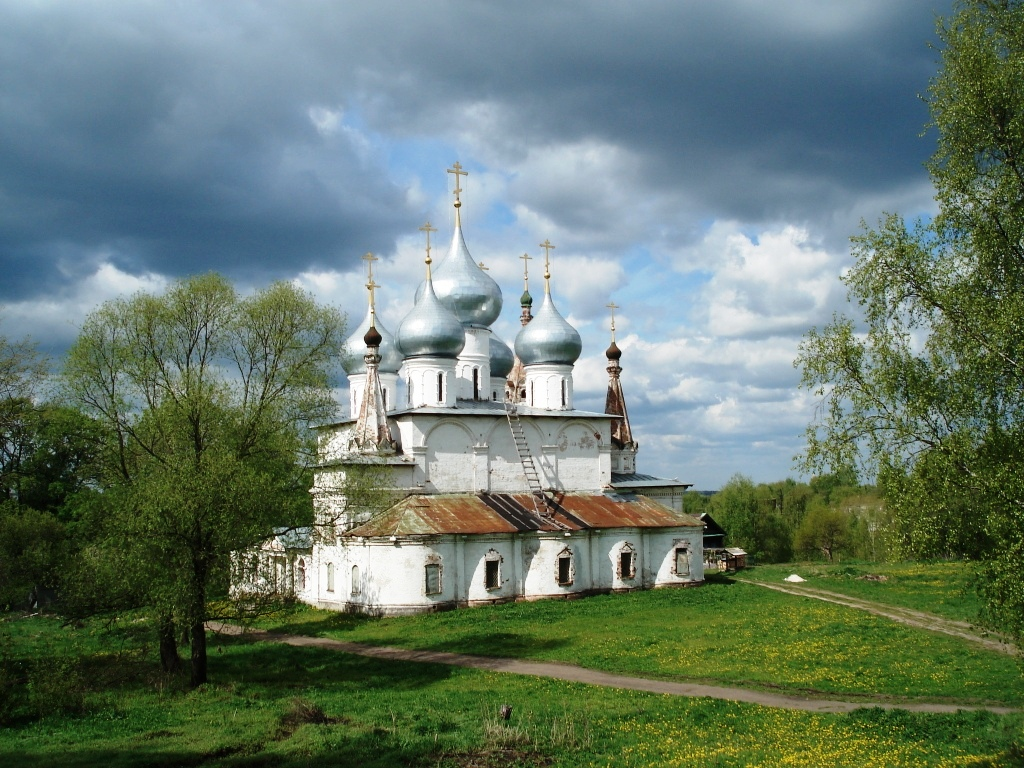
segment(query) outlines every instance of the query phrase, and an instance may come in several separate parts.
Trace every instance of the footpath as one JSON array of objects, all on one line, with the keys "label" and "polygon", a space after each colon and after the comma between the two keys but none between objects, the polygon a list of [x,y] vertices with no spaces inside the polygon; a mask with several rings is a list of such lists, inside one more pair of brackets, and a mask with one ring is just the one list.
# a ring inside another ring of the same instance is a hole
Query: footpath
[{"label": "footpath", "polygon": [[1019,652],[1016,646],[992,635],[980,633],[969,623],[948,619],[929,613],[902,607],[879,603],[797,583],[776,584],[733,577],[735,581],[807,598],[820,600],[860,610],[907,625],[954,636],[968,641],[990,650],[1015,656]]},{"label": "footpath", "polygon": [[857,709],[874,707],[928,713],[953,713],[959,711],[988,711],[1000,714],[1007,714],[1020,711],[1012,707],[906,702],[865,697],[852,701],[830,700],[731,687],[665,681],[613,674],[562,663],[478,656],[465,654],[375,646],[320,637],[267,632],[262,630],[247,630],[234,625],[210,622],[207,627],[214,632],[231,635],[249,635],[261,641],[338,651],[373,658],[409,662],[432,663],[491,671],[550,678],[615,688],[690,697],[704,697],[748,703],[785,709],[827,713],[846,713]]}]

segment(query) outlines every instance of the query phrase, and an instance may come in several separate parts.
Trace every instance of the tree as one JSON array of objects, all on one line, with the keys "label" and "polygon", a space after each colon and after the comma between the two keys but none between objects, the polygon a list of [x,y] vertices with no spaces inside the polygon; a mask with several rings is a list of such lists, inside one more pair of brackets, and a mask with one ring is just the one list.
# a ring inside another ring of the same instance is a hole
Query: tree
[{"label": "tree", "polygon": [[741,475],[735,475],[711,499],[712,514],[726,532],[726,541],[729,546],[738,546],[747,551],[755,560],[763,562],[785,562],[791,558],[791,531],[776,506],[775,499],[766,485],[755,486],[750,479]]},{"label": "tree", "polygon": [[794,546],[800,553],[807,554],[820,552],[832,563],[835,554],[845,551],[849,538],[849,517],[838,510],[821,507],[815,507],[808,511],[795,535]]},{"label": "tree", "polygon": [[866,475],[875,475],[902,540],[903,553],[926,555],[957,553],[981,557],[986,578],[980,582],[992,617],[1019,637],[1024,631],[1024,457],[1024,223],[1024,4],[1016,0],[976,0],[959,3],[952,17],[939,22],[942,65],[929,90],[928,102],[939,145],[928,166],[935,187],[938,212],[934,218],[908,226],[899,216],[885,215],[878,225],[853,239],[854,267],[843,279],[861,317],[837,317],[823,330],[812,329],[803,340],[797,360],[804,385],[823,398],[817,419],[808,428],[807,467],[840,469],[858,463]]},{"label": "tree", "polygon": [[[243,299],[222,276],[210,274],[176,282],[162,295],[141,294],[105,303],[88,317],[66,360],[63,379],[65,396],[102,424],[100,459],[104,497],[100,505],[100,551],[92,560],[108,574],[129,575],[136,583],[122,586],[121,595],[137,590],[155,613],[164,666],[174,667],[176,630],[185,630],[191,643],[191,684],[202,684],[207,676],[205,629],[213,596],[226,594],[231,553],[254,545],[267,536],[274,525],[312,522],[308,469],[316,447],[309,424],[330,418],[336,410],[329,371],[342,344],[343,321],[337,311],[318,306],[308,295],[288,283],[278,283]],[[120,564],[116,570],[106,567],[111,559]]]}]

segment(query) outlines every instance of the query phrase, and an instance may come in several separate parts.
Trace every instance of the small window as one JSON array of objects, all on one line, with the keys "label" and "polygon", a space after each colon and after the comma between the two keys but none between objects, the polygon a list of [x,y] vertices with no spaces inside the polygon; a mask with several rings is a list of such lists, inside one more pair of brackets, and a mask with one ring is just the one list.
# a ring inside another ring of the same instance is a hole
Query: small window
[{"label": "small window", "polygon": [[485,560],[485,587],[489,590],[496,590],[500,587],[499,560]]},{"label": "small window", "polygon": [[565,407],[567,402],[566,382],[563,378],[561,384],[561,403],[562,407]]},{"label": "small window", "polygon": [[333,563],[328,563],[326,567],[327,575],[327,584],[326,591],[330,592],[334,592],[334,567]]},{"label": "small window", "polygon": [[443,393],[444,375],[442,371],[437,374],[437,399],[438,403],[443,403],[444,399]]},{"label": "small window", "polygon": [[624,580],[632,579],[634,575],[633,570],[633,553],[629,551],[624,551],[620,553],[620,578]]},{"label": "small window", "polygon": [[382,404],[385,411],[387,410],[387,389],[382,388],[381,392],[382,396]]},{"label": "small window", "polygon": [[567,586],[573,584],[573,576],[572,557],[571,553],[566,552],[558,556],[557,563],[557,583],[563,586]]},{"label": "small window", "polygon": [[688,550],[684,547],[680,547],[675,550],[675,572],[677,576],[688,576],[690,572]]},{"label": "small window", "polygon": [[480,393],[479,368],[473,367],[473,374],[472,378],[473,382],[473,400],[480,400]]},{"label": "small window", "polygon": [[412,388],[411,377],[407,377],[406,383],[407,405],[412,405]]},{"label": "small window", "polygon": [[434,563],[430,563],[425,566],[425,590],[427,595],[441,594],[441,565]]},{"label": "small window", "polygon": [[359,595],[361,586],[360,583],[360,577],[359,568],[357,565],[353,565],[351,571],[351,595]]},{"label": "small window", "polygon": [[297,574],[298,588],[301,590],[305,590],[306,586],[306,572],[304,558],[299,558],[297,565]]}]

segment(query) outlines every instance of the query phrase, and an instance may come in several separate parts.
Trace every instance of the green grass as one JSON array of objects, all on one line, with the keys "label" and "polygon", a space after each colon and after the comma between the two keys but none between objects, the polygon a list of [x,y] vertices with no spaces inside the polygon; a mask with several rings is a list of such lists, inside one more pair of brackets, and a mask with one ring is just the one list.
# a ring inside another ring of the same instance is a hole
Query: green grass
[{"label": "green grass", "polygon": [[1014,705],[1024,700],[1024,679],[1016,659],[979,648],[957,638],[907,627],[861,611],[720,579],[697,589],[662,590],[593,597],[585,600],[524,603],[406,617],[369,618],[301,608],[264,625],[274,630],[408,648],[560,661],[609,672],[673,680],[700,681],[827,696],[870,697],[874,696],[969,703],[993,702]]},{"label": "green grass", "polygon": [[[0,625],[7,668],[31,669],[32,683],[46,677],[52,663],[72,664],[77,674],[66,678],[62,696],[50,690],[49,713],[23,703],[7,726],[0,728],[0,765],[7,766],[314,766],[659,766],[1021,766],[1022,717],[974,713],[927,715],[866,709],[847,715],[806,714],[704,699],[685,699],[427,664],[386,662],[318,649],[305,649],[219,637],[211,639],[211,683],[188,692],[181,681],[154,673],[155,657],[143,624],[130,624],[109,634],[95,623],[76,630],[51,619],[10,617]],[[81,694],[82,707],[62,712],[61,698]],[[513,716],[506,723],[496,715],[502,702],[513,705]],[[551,603],[555,614],[578,604]],[[482,620],[487,612],[466,612]]]},{"label": "green grass", "polygon": [[[960,562],[937,562],[933,563],[857,564],[844,564],[806,563],[758,566],[742,572],[737,576],[759,581],[779,583],[787,576],[795,573],[808,581],[805,585],[892,605],[926,611],[947,618],[972,623],[977,621],[982,605],[972,585],[974,574],[972,564]],[[868,575],[885,577],[884,581],[866,579]]]}]

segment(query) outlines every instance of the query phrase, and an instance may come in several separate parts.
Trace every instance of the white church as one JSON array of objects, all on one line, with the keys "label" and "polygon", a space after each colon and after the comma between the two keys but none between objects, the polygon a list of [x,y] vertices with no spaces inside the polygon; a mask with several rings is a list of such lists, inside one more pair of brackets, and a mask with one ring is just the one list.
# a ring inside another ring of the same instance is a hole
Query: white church
[{"label": "white church", "polygon": [[[326,609],[394,615],[518,600],[577,597],[596,593],[699,584],[703,581],[702,522],[683,512],[684,483],[636,473],[637,442],[633,441],[620,379],[620,351],[613,338],[607,351],[608,391],[604,414],[574,409],[573,369],[582,351],[581,335],[558,312],[551,297],[550,244],[545,241],[544,297],[535,313],[525,267],[519,331],[512,349],[490,329],[504,306],[499,285],[470,257],[461,226],[460,176],[467,174],[455,163],[454,227],[447,255],[432,267],[429,223],[420,229],[426,233],[425,277],[412,308],[391,334],[377,315],[371,257],[369,261],[369,307],[365,318],[348,342],[349,419],[319,428],[319,459],[312,491],[316,518],[316,536],[306,529],[276,536],[261,550],[280,583],[302,601]],[[358,504],[350,489],[368,473],[388,487],[384,504]]]}]

